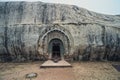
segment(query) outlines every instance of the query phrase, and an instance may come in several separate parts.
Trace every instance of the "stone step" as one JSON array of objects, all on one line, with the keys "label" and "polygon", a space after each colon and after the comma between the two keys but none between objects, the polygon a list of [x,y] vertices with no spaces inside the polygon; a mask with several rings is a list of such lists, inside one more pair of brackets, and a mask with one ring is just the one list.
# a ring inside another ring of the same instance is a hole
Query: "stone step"
[{"label": "stone step", "polygon": [[63,67],[72,67],[72,65],[66,61],[65,60],[61,60],[57,62],[55,62],[51,60],[48,60],[46,61],[39,67],[44,68],[50,68]]}]

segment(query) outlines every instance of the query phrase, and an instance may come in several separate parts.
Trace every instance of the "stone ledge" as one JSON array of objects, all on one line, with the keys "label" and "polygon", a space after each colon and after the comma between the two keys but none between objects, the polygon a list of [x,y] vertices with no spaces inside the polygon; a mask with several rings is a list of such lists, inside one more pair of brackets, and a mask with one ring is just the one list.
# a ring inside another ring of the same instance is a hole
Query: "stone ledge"
[{"label": "stone ledge", "polygon": [[72,67],[72,65],[66,61],[65,60],[61,60],[56,63],[51,60],[47,60],[49,61],[46,61],[39,67],[44,68],[51,68],[64,67]]}]

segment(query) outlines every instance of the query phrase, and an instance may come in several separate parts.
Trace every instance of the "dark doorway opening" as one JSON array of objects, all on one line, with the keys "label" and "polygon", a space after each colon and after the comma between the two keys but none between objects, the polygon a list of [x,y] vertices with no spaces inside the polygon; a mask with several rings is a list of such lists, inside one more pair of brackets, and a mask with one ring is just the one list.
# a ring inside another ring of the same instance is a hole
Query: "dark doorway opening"
[{"label": "dark doorway opening", "polygon": [[60,43],[53,43],[52,50],[52,58],[55,59],[59,59],[60,57],[60,52],[61,54],[60,49]]},{"label": "dark doorway opening", "polygon": [[49,42],[48,51],[50,54],[49,53],[49,58],[53,60],[54,61],[58,61],[62,59],[63,59],[64,49],[63,43],[60,39],[54,38],[56,39],[53,39]]}]

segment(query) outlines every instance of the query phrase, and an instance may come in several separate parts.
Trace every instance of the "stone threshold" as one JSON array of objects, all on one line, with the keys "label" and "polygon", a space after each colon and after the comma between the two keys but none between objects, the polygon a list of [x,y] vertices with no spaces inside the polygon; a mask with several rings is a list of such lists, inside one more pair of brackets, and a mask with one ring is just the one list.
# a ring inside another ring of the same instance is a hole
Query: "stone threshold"
[{"label": "stone threshold", "polygon": [[66,61],[65,60],[61,60],[57,62],[55,62],[51,60],[48,60],[44,62],[40,67],[41,68],[55,68],[64,67],[62,68],[68,67],[72,67],[72,65]]}]

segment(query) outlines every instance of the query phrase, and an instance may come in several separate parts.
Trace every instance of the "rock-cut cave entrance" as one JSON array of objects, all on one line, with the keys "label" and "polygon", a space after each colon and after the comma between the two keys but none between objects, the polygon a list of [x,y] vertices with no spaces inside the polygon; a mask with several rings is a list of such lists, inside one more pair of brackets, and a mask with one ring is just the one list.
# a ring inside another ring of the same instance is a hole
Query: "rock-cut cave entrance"
[{"label": "rock-cut cave entrance", "polygon": [[51,55],[51,59],[59,59],[63,58],[64,51],[63,42],[59,39],[52,39],[49,44],[48,50],[49,48],[49,52]]}]

